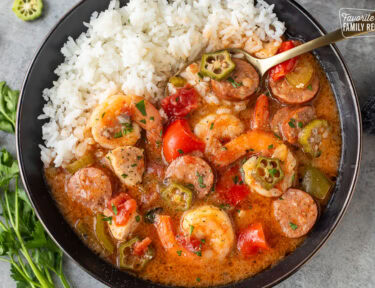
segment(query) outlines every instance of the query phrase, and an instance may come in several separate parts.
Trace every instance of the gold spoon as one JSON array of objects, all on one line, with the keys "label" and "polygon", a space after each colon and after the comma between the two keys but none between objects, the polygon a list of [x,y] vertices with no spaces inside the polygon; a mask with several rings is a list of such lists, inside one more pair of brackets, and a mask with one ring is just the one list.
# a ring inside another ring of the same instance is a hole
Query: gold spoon
[{"label": "gold spoon", "polygon": [[[235,48],[227,49],[233,53],[239,53],[243,54],[248,62],[254,66],[262,78],[268,70],[276,65],[281,63],[292,58],[311,51],[320,47],[332,44],[339,41],[352,37],[368,33],[371,31],[349,32],[345,32],[345,38],[342,31],[343,30],[339,29],[332,32],[291,49],[271,57],[264,59],[259,59],[252,56],[246,52],[241,49]],[[359,21],[354,24],[359,24],[363,23],[366,25],[367,22]],[[375,17],[375,12],[370,15]]]}]

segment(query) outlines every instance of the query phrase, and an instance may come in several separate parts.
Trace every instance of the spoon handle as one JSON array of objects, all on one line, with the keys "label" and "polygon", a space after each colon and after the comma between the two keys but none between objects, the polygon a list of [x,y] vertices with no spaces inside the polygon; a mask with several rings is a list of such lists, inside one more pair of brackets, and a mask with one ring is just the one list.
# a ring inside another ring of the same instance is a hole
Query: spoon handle
[{"label": "spoon handle", "polygon": [[[339,29],[329,33],[325,35],[307,42],[289,50],[266,59],[262,59],[262,63],[263,69],[267,71],[270,68],[276,65],[292,58],[311,51],[313,50],[345,39],[364,34],[371,32],[369,31],[359,31],[361,32],[353,31],[345,32],[345,38],[342,31],[343,30]],[[358,24],[365,23],[366,26],[366,22],[359,21],[354,24]],[[370,15],[375,16],[375,12]]]}]

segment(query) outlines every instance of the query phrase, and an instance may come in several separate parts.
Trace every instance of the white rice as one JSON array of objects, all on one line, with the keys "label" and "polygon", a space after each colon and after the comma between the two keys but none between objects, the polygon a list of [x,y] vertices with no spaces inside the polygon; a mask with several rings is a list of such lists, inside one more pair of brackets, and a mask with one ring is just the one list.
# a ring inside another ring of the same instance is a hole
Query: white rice
[{"label": "white rice", "polygon": [[245,39],[255,33],[261,40],[279,39],[285,30],[284,24],[280,22],[272,11],[273,7],[262,0],[258,0],[255,6],[253,0],[177,0],[170,3],[165,0],[131,0],[126,7],[120,7],[118,0],[113,0],[106,11],[93,14],[89,23],[83,23],[89,29],[75,40],[70,37],[61,50],[66,59],[55,71],[59,78],[53,84],[52,88],[44,89],[43,96],[46,102],[39,119],[49,119],[49,122],[43,125],[43,138],[45,145],[41,147],[41,158],[46,166],[53,165],[58,167],[72,160],[78,152],[79,143],[84,143],[85,125],[93,108],[111,94],[118,90],[143,96],[155,102],[162,97],[166,80],[187,62],[195,59],[203,51],[210,51],[229,46],[243,47]]}]

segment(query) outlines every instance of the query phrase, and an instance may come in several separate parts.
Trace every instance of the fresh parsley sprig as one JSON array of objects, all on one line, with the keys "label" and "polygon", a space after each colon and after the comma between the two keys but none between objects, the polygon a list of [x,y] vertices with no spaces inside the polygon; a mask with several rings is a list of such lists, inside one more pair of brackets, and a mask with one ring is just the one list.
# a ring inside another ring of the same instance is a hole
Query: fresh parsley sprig
[{"label": "fresh parsley sprig", "polygon": [[45,232],[42,225],[37,218],[27,197],[25,191],[19,188],[18,184],[19,178],[19,171],[17,163],[12,157],[9,152],[4,149],[0,151],[0,190],[1,194],[0,199],[1,208],[0,231],[0,261],[7,262],[11,264],[11,277],[17,282],[17,287],[46,288],[51,288],[55,287],[51,275],[56,274],[65,288],[71,287],[66,279],[62,269],[62,263],[63,253]]},{"label": "fresh parsley sprig", "polygon": [[0,84],[0,130],[11,133],[15,133],[16,117],[16,113],[19,94],[19,91],[10,89],[6,82],[2,81]]}]

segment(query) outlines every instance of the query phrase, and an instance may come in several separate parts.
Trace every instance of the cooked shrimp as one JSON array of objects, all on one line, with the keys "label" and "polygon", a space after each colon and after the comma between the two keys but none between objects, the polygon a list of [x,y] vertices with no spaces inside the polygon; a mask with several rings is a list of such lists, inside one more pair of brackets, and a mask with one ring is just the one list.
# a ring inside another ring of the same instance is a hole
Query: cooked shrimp
[{"label": "cooked shrimp", "polygon": [[207,195],[210,191],[212,187],[214,179],[214,175],[210,166],[202,159],[195,156],[188,155],[177,158],[173,161],[169,166],[166,171],[165,178],[169,178],[174,179],[183,183],[189,184],[193,185],[195,190],[198,194],[198,198],[202,198]]},{"label": "cooked shrimp", "polygon": [[[146,100],[141,97],[132,95],[133,111],[133,119],[140,127],[146,131],[146,136],[149,143],[154,146],[160,150],[161,149],[162,135],[162,131],[163,127],[162,123],[162,119],[159,112],[153,104]],[[144,110],[142,109],[144,105]]]},{"label": "cooked shrimp", "polygon": [[230,141],[243,133],[245,128],[243,123],[236,116],[229,114],[210,114],[205,117],[198,122],[194,129],[194,133],[206,143],[205,153],[211,162],[215,163],[215,160],[217,156],[225,151],[225,147],[223,146],[222,142]]},{"label": "cooked shrimp", "polygon": [[134,186],[142,181],[142,177],[145,169],[144,158],[144,150],[136,147],[130,146],[122,146],[124,147],[119,147],[111,151],[107,154],[107,158],[110,162],[114,172],[121,181],[123,183],[128,186]]},{"label": "cooked shrimp", "polygon": [[231,251],[233,247],[235,237],[234,232],[230,218],[225,212],[214,206],[210,205],[204,205],[185,212],[182,216],[180,226],[181,231],[186,235],[192,236],[198,239],[205,239],[205,248],[202,253],[202,258],[207,259],[223,260]]},{"label": "cooked shrimp", "polygon": [[282,42],[281,41],[273,40],[267,42],[263,41],[261,41],[257,35],[253,35],[249,37],[249,38],[245,43],[244,50],[258,58],[262,58],[261,59],[270,57],[275,55],[280,47]]},{"label": "cooked shrimp", "polygon": [[224,145],[220,151],[216,154],[212,161],[216,166],[224,167],[234,162],[249,152],[255,153],[259,153],[268,154],[275,148],[283,142],[271,133],[260,130],[251,130],[243,134],[242,134]]},{"label": "cooked shrimp", "polygon": [[161,141],[162,121],[158,110],[148,101],[137,96],[117,94],[110,97],[96,108],[93,113],[90,120],[90,125],[94,140],[103,147],[109,149],[114,149],[120,146],[133,146],[140,138],[140,128],[145,129],[147,138],[151,144],[156,144],[160,146]]},{"label": "cooked shrimp", "polygon": [[90,120],[91,128],[94,140],[103,147],[109,149],[113,149],[120,146],[126,146],[128,145],[133,146],[140,139],[140,129],[139,125],[131,121],[132,109],[131,98],[122,94],[118,94],[110,97],[96,108],[93,113]]},{"label": "cooked shrimp", "polygon": [[92,167],[84,168],[77,171],[70,179],[66,187],[66,191],[68,196],[74,201],[76,201],[87,207],[95,212],[101,211],[103,210],[107,200],[109,200],[112,194],[112,187],[110,179],[104,171],[100,169]]},{"label": "cooked shrimp", "polygon": [[265,189],[253,176],[256,171],[256,168],[258,156],[254,156],[247,160],[242,167],[245,175],[245,181],[248,186],[254,191],[263,196],[268,197],[278,197],[282,195],[289,188],[293,185],[294,178],[297,171],[297,161],[293,154],[287,147],[285,144],[280,144],[274,151],[270,156],[270,158],[279,159],[281,162],[281,169],[284,175],[283,179],[279,182],[271,189]]}]

